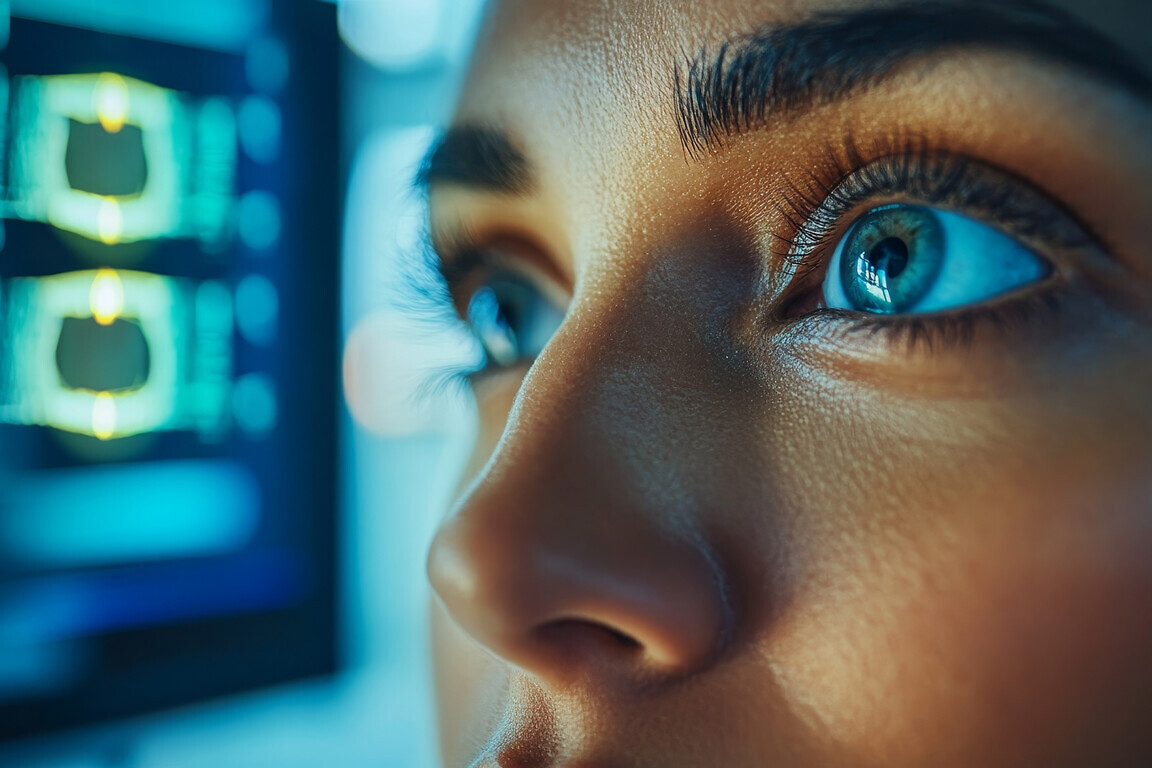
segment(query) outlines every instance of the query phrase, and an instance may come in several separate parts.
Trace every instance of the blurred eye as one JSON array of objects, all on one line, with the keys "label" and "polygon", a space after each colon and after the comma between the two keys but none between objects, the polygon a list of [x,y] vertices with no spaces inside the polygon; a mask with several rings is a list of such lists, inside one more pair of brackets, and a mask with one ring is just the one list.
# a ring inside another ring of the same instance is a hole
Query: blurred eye
[{"label": "blurred eye", "polygon": [[856,221],[836,249],[823,284],[825,306],[878,314],[923,313],[942,311],[980,302],[1040,280],[1052,271],[1048,263],[1009,236],[964,215],[922,206],[899,204],[874,208]]},{"label": "blurred eye", "polygon": [[468,304],[465,319],[482,346],[486,357],[484,369],[500,369],[531,361],[538,356],[563,320],[563,312],[554,306],[529,280],[508,272],[494,272],[481,287],[474,292]]}]

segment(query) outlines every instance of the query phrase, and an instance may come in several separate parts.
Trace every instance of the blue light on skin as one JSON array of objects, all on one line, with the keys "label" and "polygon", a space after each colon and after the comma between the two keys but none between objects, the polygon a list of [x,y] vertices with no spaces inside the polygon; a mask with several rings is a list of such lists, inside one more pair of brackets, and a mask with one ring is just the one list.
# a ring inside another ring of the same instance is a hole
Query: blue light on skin
[{"label": "blue light on skin", "polygon": [[254,533],[260,517],[260,494],[256,480],[244,466],[228,461],[168,461],[28,472],[9,482],[0,505],[0,552],[6,561],[46,569],[90,567],[138,561],[219,554],[243,547]]},{"label": "blue light on skin", "polygon": [[[1042,259],[1011,237],[989,226],[961,214],[930,208],[897,205],[875,210],[897,211],[902,208],[932,213],[943,230],[942,262],[934,282],[902,313],[916,314],[942,311],[980,302],[1040,280],[1048,274],[1050,268]],[[846,294],[842,281],[841,263],[845,256],[845,246],[852,237],[850,233],[840,241],[828,268],[823,287],[826,305],[830,308],[857,310]],[[908,255],[911,260],[917,258],[916,247],[913,243]]]}]

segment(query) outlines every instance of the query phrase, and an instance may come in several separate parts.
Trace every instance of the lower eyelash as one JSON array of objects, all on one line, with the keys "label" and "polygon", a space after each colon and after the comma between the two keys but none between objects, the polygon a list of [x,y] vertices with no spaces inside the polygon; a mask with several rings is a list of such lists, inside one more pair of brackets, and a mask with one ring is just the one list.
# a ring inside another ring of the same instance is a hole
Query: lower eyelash
[{"label": "lower eyelash", "polygon": [[819,309],[796,322],[834,322],[838,327],[835,332],[853,336],[880,337],[890,346],[903,349],[908,353],[934,353],[971,347],[983,329],[990,328],[999,336],[1009,335],[1016,329],[1035,322],[1039,315],[1057,313],[1061,308],[1064,291],[1057,285],[1046,290],[1033,288],[1019,295],[1005,297],[988,304],[971,306],[944,314],[879,315],[836,309]]}]

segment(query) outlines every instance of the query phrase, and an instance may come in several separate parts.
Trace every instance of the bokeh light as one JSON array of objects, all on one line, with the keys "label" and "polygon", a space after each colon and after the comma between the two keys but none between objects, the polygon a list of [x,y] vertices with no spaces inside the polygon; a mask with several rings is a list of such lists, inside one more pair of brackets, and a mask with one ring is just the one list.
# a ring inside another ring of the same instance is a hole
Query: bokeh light
[{"label": "bokeh light", "polygon": [[239,331],[248,342],[258,346],[267,346],[273,343],[276,337],[279,302],[277,291],[271,282],[263,275],[251,274],[241,279],[236,288],[235,317]]},{"label": "bokeh light", "polygon": [[255,250],[268,249],[277,242],[280,233],[281,223],[279,202],[273,194],[264,190],[253,190],[244,194],[240,199],[237,211],[238,231],[241,241],[247,246]]},{"label": "bokeh light", "polygon": [[270,163],[276,159],[280,151],[281,131],[281,115],[276,103],[266,96],[255,95],[245,98],[241,103],[237,117],[240,140],[246,154],[253,159],[261,163]]}]

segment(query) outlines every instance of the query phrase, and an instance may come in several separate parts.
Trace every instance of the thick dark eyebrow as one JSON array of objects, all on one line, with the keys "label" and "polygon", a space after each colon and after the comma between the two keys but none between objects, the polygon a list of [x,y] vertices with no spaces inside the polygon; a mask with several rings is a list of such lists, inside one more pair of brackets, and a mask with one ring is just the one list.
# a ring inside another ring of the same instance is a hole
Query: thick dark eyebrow
[{"label": "thick dark eyebrow", "polygon": [[417,176],[417,184],[426,190],[438,184],[451,184],[493,192],[512,194],[523,194],[531,190],[533,178],[528,160],[505,133],[489,126],[462,125],[451,128],[435,143],[425,159]]},{"label": "thick dark eyebrow", "polygon": [[766,26],[752,34],[723,43],[718,50],[704,51],[674,69],[676,120],[682,143],[690,156],[697,157],[722,146],[726,138],[765,124],[769,117],[792,117],[875,86],[910,59],[948,49],[990,49],[1021,53],[1073,66],[1117,84],[1145,100],[1152,101],[1152,79],[1111,40],[1066,13],[1037,2],[1011,3],[970,0],[963,2],[906,2],[867,9],[821,13],[794,25]]}]

